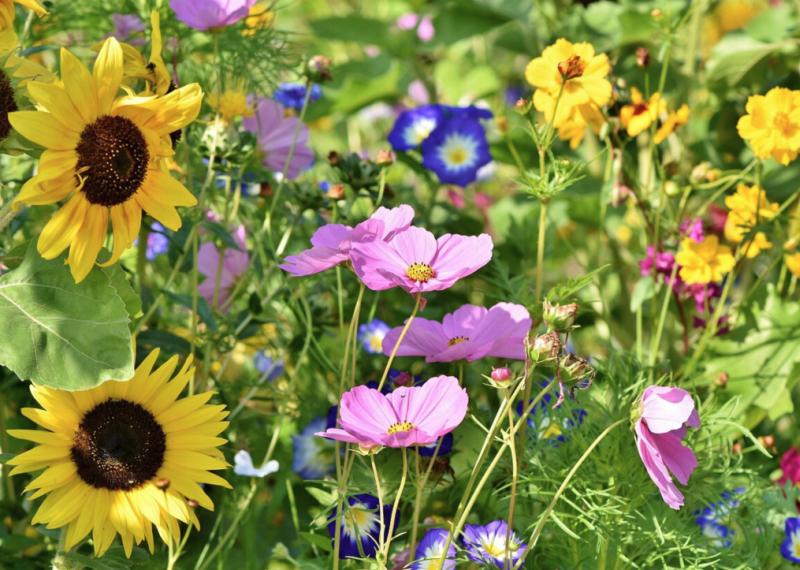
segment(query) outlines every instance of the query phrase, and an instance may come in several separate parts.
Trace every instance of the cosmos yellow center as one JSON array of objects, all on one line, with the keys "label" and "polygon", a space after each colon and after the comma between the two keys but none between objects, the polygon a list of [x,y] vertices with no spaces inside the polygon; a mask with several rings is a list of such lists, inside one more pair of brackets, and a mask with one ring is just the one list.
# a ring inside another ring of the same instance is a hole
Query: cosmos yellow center
[{"label": "cosmos yellow center", "polygon": [[430,265],[422,263],[414,263],[407,268],[406,273],[407,277],[413,281],[424,283],[435,277],[436,273]]},{"label": "cosmos yellow center", "polygon": [[448,348],[454,346],[470,339],[468,338],[470,337],[458,336],[449,340],[447,344]]},{"label": "cosmos yellow center", "polygon": [[461,164],[465,162],[467,158],[467,154],[464,149],[459,147],[450,152],[449,155],[451,163],[456,164]]},{"label": "cosmos yellow center", "polygon": [[786,113],[780,112],[774,116],[773,123],[775,128],[779,130],[783,136],[788,137],[792,137],[796,131],[795,127]]},{"label": "cosmos yellow center", "polygon": [[395,423],[390,426],[387,431],[387,434],[390,435],[400,432],[408,432],[415,428],[415,426],[409,422],[406,421],[401,423]]},{"label": "cosmos yellow center", "polygon": [[4,140],[11,134],[11,126],[8,118],[8,114],[18,110],[17,104],[14,98],[14,90],[5,74],[0,69],[0,141]]},{"label": "cosmos yellow center", "polygon": [[558,69],[559,73],[564,80],[568,80],[578,78],[582,76],[588,64],[577,55],[573,55],[565,61],[558,63]]}]

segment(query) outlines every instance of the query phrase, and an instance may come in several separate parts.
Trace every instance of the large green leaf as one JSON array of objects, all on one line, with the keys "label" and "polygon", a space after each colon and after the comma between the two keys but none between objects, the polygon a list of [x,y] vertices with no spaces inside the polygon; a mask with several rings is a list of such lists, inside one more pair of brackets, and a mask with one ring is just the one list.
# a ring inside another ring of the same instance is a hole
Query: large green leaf
[{"label": "large green leaf", "polygon": [[83,390],[96,386],[109,379],[125,380],[133,376],[134,362],[128,312],[115,287],[122,287],[122,282],[117,279],[113,282],[107,273],[96,266],[80,284],[76,284],[64,262],[64,256],[48,261],[40,257],[33,239],[19,267],[0,276],[0,364],[11,369],[23,380],[30,380],[40,385],[67,390]]}]

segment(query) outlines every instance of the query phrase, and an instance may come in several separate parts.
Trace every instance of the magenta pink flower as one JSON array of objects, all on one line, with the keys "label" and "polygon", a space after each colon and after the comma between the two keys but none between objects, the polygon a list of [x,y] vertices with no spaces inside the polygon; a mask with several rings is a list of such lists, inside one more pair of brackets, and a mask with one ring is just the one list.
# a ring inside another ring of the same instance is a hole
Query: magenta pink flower
[{"label": "magenta pink flower", "polygon": [[[277,173],[282,173],[288,159],[293,140],[299,121],[298,117],[286,116],[284,106],[270,98],[260,97],[256,99],[256,109],[255,116],[243,118],[243,125],[245,129],[257,134],[259,146],[264,156],[262,164]],[[287,177],[292,180],[303,170],[310,167],[314,162],[314,154],[308,145],[309,131],[308,127],[303,124],[300,129],[291,162],[287,172]]]},{"label": "magenta pink flower", "polygon": [[379,240],[355,242],[350,254],[353,267],[357,275],[368,288],[377,291],[399,286],[411,294],[448,289],[460,279],[473,273],[491,261],[493,245],[490,235],[470,236],[447,234],[437,240],[432,233],[424,229],[413,226],[399,233],[389,243]]},{"label": "magenta pink flower", "polygon": [[[486,357],[495,357],[518,360],[525,360],[524,340],[532,325],[532,320],[525,306],[507,303],[500,303],[489,309],[468,304],[461,307],[453,313],[445,315],[442,323],[422,318],[414,318],[397,352],[397,356],[425,356],[427,362],[449,362],[464,359],[471,362]],[[393,329],[383,338],[383,350],[386,355],[390,355],[404,327],[398,327]]]},{"label": "magenta pink flower", "polygon": [[212,28],[224,27],[232,24],[247,16],[251,7],[255,4],[257,0],[171,0],[170,6],[175,13],[178,20],[199,31],[206,31]]},{"label": "magenta pink flower", "polygon": [[312,248],[303,252],[298,256],[289,256],[285,258],[286,263],[279,267],[296,276],[304,276],[318,273],[349,261],[353,242],[360,240],[377,238],[384,241],[390,241],[398,232],[408,229],[414,216],[414,209],[406,204],[390,210],[380,206],[369,219],[353,228],[339,224],[328,224],[319,228],[311,238]]},{"label": "magenta pink flower", "polygon": [[692,450],[681,443],[686,433],[686,424],[694,428],[700,428],[700,418],[690,394],[683,389],[671,387],[650,386],[645,391],[640,402],[632,415],[639,453],[651,478],[659,489],[664,500],[671,508],[678,510],[684,503],[684,497],[673,482],[670,471],[681,484],[686,485],[691,474],[697,466],[697,460]]},{"label": "magenta pink flower", "polygon": [[782,471],[782,475],[779,483],[784,486],[788,480],[796,484],[800,484],[800,456],[799,449],[795,447],[791,447],[781,458],[780,467]]},{"label": "magenta pink flower", "polygon": [[441,376],[430,379],[420,387],[399,387],[387,395],[366,386],[358,386],[343,394],[339,405],[340,415],[339,423],[343,429],[333,428],[315,435],[350,443],[396,447],[406,447],[414,445],[428,445],[436,442],[439,437],[452,431],[462,422],[466,414],[469,399],[466,390],[460,387],[457,379],[450,376]]},{"label": "magenta pink flower", "polygon": [[[219,279],[219,296],[216,305],[221,306],[227,299],[238,281],[248,268],[250,260],[246,250],[246,235],[244,226],[240,225],[233,233],[234,239],[241,251],[230,248],[224,250],[222,262],[222,270]],[[210,241],[202,245],[198,251],[197,266],[200,273],[205,276],[205,280],[198,286],[198,293],[212,305],[220,263],[220,255],[216,245]]]}]

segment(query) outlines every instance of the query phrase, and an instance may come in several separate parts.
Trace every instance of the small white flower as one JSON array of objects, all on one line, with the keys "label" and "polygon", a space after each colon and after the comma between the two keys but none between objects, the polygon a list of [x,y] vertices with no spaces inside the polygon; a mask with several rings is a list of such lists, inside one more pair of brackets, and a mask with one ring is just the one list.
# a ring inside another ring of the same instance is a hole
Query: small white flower
[{"label": "small white flower", "polygon": [[234,456],[235,465],[234,472],[239,475],[262,478],[279,470],[279,463],[274,460],[269,461],[263,466],[259,468],[255,468],[251,456],[247,451],[241,450]]}]

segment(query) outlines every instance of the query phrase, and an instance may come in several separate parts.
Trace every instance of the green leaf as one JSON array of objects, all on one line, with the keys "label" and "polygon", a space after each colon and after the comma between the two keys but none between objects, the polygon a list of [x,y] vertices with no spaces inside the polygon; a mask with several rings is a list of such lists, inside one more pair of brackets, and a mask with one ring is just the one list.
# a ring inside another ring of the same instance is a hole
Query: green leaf
[{"label": "green leaf", "polygon": [[121,561],[127,566],[131,566],[149,563],[150,557],[148,552],[142,548],[134,546],[132,549],[130,557],[126,557],[123,546],[111,546],[102,557],[105,559],[116,559]]},{"label": "green leaf", "polygon": [[752,20],[745,28],[745,32],[754,39],[765,42],[772,42],[784,40],[789,37],[791,28],[797,25],[797,19],[791,7],[784,4],[765,11]]},{"label": "green leaf", "polygon": [[658,289],[652,275],[647,275],[640,280],[635,287],[630,299],[630,310],[634,313],[641,307],[644,302],[651,299]]},{"label": "green leaf", "polygon": [[610,265],[605,265],[585,275],[567,280],[566,284],[560,284],[549,291],[546,298],[551,302],[564,302],[580,290],[592,282],[594,276],[605,270]]},{"label": "green leaf", "polygon": [[332,552],[332,547],[331,538],[327,536],[305,532],[301,532],[300,535],[302,538],[311,544],[316,546],[322,549],[327,552]]},{"label": "green leaf", "polygon": [[323,39],[352,42],[385,46],[390,35],[389,25],[385,22],[358,16],[347,16],[345,17],[332,17],[309,21],[309,25],[316,36]]},{"label": "green leaf", "polygon": [[513,20],[511,17],[468,0],[460,0],[447,8],[441,9],[433,19],[433,23],[436,33],[432,43],[439,45],[449,45],[458,41],[480,34],[484,34]]},{"label": "green leaf", "polygon": [[325,491],[319,488],[311,486],[306,487],[306,491],[323,506],[327,507],[331,505],[335,502],[335,495],[331,492]]},{"label": "green leaf", "polygon": [[241,249],[230,232],[223,226],[219,223],[206,220],[199,225],[209,230],[222,240],[226,247],[234,250],[241,251]]},{"label": "green leaf", "polygon": [[402,75],[402,70],[399,64],[393,63],[390,67],[388,72],[380,76],[374,77],[350,76],[346,77],[342,87],[336,95],[336,101],[331,110],[337,112],[352,113],[377,101],[387,98],[395,97],[398,92],[398,84]]},{"label": "green leaf", "polygon": [[[214,332],[218,332],[219,329],[214,317],[212,310],[207,300],[203,296],[198,296],[197,303],[197,312],[203,322]],[[193,307],[193,299],[190,295],[174,293],[166,290],[161,290],[165,295],[175,303],[185,307],[191,311]]]},{"label": "green leaf", "polygon": [[74,552],[59,552],[58,555],[63,558],[70,561],[75,562],[83,566],[92,570],[127,570],[130,566],[130,564],[127,565],[115,558],[109,558],[105,557],[98,559],[83,555],[73,551]]},{"label": "green leaf", "polygon": [[0,346],[0,363],[14,371],[21,379],[49,387],[68,390],[82,390],[94,387],[109,379],[126,380],[134,374],[134,359],[128,316],[123,301],[116,292],[108,275],[96,266],[80,284],[76,284],[64,260],[66,254],[52,260],[45,260],[39,255],[33,239],[20,266],[0,277],[0,330],[4,330],[4,338]]},{"label": "green leaf", "polygon": [[0,262],[4,264],[9,269],[16,269],[21,264],[30,243],[30,240],[14,247],[3,256],[0,258]]},{"label": "green leaf", "polygon": [[101,268],[111,282],[111,285],[122,300],[125,305],[126,310],[131,319],[138,317],[142,315],[142,302],[127,279],[124,271],[119,264],[115,264],[109,267]]},{"label": "green leaf", "polygon": [[0,550],[15,553],[31,547],[37,545],[38,543],[35,539],[21,534],[11,534],[0,540]]},{"label": "green leaf", "polygon": [[6,453],[0,453],[0,464],[3,464],[9,461],[15,457],[16,457],[16,454]]},{"label": "green leaf", "polygon": [[731,87],[736,85],[763,59],[781,47],[782,43],[763,43],[743,34],[732,34],[725,37],[713,50],[707,65],[706,79],[709,84],[723,84]]}]

